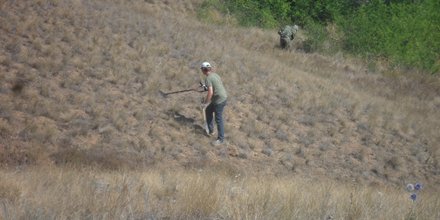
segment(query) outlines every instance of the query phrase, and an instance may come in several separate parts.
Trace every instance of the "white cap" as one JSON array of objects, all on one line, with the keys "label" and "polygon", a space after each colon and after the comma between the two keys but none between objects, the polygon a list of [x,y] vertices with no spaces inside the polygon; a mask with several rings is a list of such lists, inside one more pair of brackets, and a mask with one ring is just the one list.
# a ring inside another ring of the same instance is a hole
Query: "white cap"
[{"label": "white cap", "polygon": [[208,62],[204,62],[201,64],[201,68],[211,68],[212,67],[210,63]]}]

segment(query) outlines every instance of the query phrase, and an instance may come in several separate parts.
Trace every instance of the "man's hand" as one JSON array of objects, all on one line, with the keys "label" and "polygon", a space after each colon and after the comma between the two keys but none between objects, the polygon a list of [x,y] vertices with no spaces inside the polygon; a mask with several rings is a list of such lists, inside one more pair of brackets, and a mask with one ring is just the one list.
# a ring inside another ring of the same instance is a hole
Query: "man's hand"
[{"label": "man's hand", "polygon": [[206,102],[205,98],[202,98],[201,103],[201,108],[204,109],[210,104]]},{"label": "man's hand", "polygon": [[209,102],[205,100],[207,99],[203,97],[201,100],[201,104],[205,104],[205,105],[209,104]]},{"label": "man's hand", "polygon": [[200,105],[201,109],[206,109],[207,108],[209,104],[205,104],[203,103]]},{"label": "man's hand", "polygon": [[208,91],[208,87],[204,84],[201,82],[200,83],[200,87],[203,88],[203,91]]}]

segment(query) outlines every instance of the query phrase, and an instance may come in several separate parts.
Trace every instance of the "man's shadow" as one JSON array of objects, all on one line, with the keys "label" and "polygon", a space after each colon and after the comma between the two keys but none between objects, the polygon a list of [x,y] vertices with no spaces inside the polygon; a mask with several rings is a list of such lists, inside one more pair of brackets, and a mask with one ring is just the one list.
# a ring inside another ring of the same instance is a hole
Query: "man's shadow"
[{"label": "man's shadow", "polygon": [[203,126],[197,123],[195,119],[193,118],[186,117],[186,116],[178,112],[174,111],[169,111],[168,114],[169,115],[177,122],[183,126],[189,127],[193,127],[195,133],[199,134],[206,135],[206,132]]}]

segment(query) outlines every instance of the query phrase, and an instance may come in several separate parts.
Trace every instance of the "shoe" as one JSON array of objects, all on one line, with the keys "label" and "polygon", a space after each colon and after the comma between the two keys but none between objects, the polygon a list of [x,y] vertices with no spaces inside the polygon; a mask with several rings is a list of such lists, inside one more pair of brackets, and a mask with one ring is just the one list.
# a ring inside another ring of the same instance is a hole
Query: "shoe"
[{"label": "shoe", "polygon": [[224,141],[219,139],[215,140],[217,141],[212,142],[212,145],[217,146],[224,144]]}]

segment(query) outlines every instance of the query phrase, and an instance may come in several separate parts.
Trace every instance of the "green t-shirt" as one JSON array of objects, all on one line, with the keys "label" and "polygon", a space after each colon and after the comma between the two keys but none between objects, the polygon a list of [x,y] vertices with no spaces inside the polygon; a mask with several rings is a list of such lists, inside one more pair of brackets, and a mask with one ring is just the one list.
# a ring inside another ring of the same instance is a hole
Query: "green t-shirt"
[{"label": "green t-shirt", "polygon": [[219,75],[215,73],[211,73],[207,76],[205,84],[209,87],[213,86],[213,94],[212,99],[211,101],[215,104],[219,104],[227,100],[227,94],[222,82],[222,81]]}]

